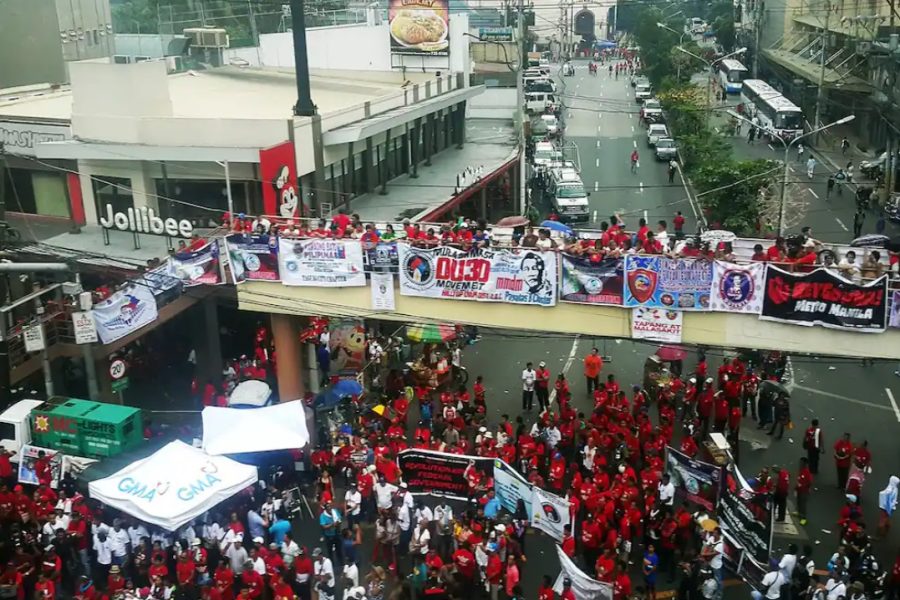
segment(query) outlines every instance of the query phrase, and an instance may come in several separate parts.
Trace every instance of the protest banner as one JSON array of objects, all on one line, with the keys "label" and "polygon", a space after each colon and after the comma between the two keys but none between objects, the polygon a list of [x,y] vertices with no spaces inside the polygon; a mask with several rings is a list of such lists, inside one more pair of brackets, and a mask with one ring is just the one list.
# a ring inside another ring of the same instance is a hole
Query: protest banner
[{"label": "protest banner", "polygon": [[586,258],[562,254],[561,258],[562,274],[560,293],[560,300],[567,302],[621,306],[623,302],[623,292],[624,280],[623,273],[624,261],[620,258],[603,259],[596,261]]},{"label": "protest banner", "polygon": [[[482,485],[486,485],[493,473],[493,459],[446,453],[428,450],[409,449],[398,452],[397,463],[403,474],[403,481],[407,483],[409,491],[414,494],[424,494],[461,500],[467,500],[470,496],[469,479],[472,475],[471,471],[476,470]],[[485,492],[483,487],[478,493]]]},{"label": "protest banner", "polygon": [[168,274],[180,280],[186,288],[199,285],[218,285],[224,283],[223,268],[220,259],[218,241],[213,240],[194,250],[188,250],[177,252],[168,259],[167,264]]},{"label": "protest banner", "polygon": [[530,521],[532,517],[533,495],[533,486],[509,464],[499,459],[494,459],[493,464],[494,489],[501,506],[511,514],[515,514],[519,501],[523,502]]},{"label": "protest banner", "polygon": [[98,335],[103,344],[107,344],[126,336],[157,319],[158,313],[155,297],[149,287],[139,285],[132,285],[113,294],[107,299],[93,306],[92,311]]},{"label": "protest banner", "polygon": [[639,307],[632,309],[632,338],[679,344],[682,340],[683,326],[683,315],[680,311],[663,309]]},{"label": "protest banner", "polygon": [[532,526],[548,534],[558,542],[562,542],[565,525],[569,523],[569,500],[543,490],[535,486],[532,490],[531,522]]},{"label": "protest banner", "polygon": [[281,238],[279,242],[278,259],[280,276],[283,284],[293,286],[330,287],[349,287],[366,285],[366,279],[364,270],[362,245],[356,240],[306,239],[301,240]]},{"label": "protest banner", "polygon": [[728,473],[724,480],[717,510],[720,525],[725,532],[758,563],[768,564],[771,547],[773,513],[770,499],[766,493],[756,493],[741,477]]},{"label": "protest banner", "polygon": [[713,276],[710,294],[710,310],[716,311],[760,314],[764,290],[765,264],[761,263],[753,263],[741,265],[723,261],[714,261]]},{"label": "protest banner", "polygon": [[571,582],[571,588],[576,600],[613,600],[613,588],[611,584],[598,581],[590,577],[585,573],[563,552],[561,547],[557,544],[556,548],[561,567],[561,571],[553,587],[554,592],[561,595],[563,591],[563,582],[567,577]]},{"label": "protest banner", "polygon": [[696,504],[708,511],[713,511],[718,502],[722,483],[722,467],[694,459],[667,445],[666,451],[667,459],[665,472],[670,476],[670,482],[675,486],[676,497]]},{"label": "protest banner", "polygon": [[654,255],[628,255],[625,259],[625,274],[624,305],[630,307],[639,307],[660,308],[676,310],[709,310],[710,292],[713,276],[712,261],[698,259],[671,259]]},{"label": "protest banner", "polygon": [[278,245],[276,237],[267,235],[234,234],[226,236],[225,240],[233,282],[239,284],[245,281],[278,281],[280,277],[278,269],[278,259],[277,255]]}]

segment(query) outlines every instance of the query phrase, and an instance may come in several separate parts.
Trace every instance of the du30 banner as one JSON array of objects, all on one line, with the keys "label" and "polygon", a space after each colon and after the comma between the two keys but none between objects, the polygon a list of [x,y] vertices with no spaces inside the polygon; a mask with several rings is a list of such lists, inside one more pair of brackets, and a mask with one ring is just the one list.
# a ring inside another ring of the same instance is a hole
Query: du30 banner
[{"label": "du30 banner", "polygon": [[170,275],[182,281],[185,287],[189,287],[203,284],[208,285],[218,285],[224,283],[223,267],[220,259],[218,242],[214,240],[195,250],[178,252],[168,259],[168,270]]},{"label": "du30 banner", "polygon": [[678,343],[682,342],[683,322],[683,315],[681,311],[652,308],[639,308],[632,309],[632,325],[631,330],[633,339],[644,339],[663,342]]},{"label": "du30 banner", "polygon": [[748,486],[745,486],[742,477],[737,478],[729,472],[725,477],[718,507],[718,513],[720,524],[730,537],[760,564],[768,564],[771,545],[773,515],[770,501],[765,493],[757,493]]},{"label": "du30 banner", "polygon": [[721,261],[715,261],[711,289],[710,310],[717,311],[759,314],[762,308],[762,302],[764,291],[765,263],[754,263],[742,265]]},{"label": "du30 banner", "polygon": [[281,238],[279,241],[278,258],[281,280],[285,285],[323,287],[339,287],[366,286],[366,279],[363,264],[362,248],[360,242],[355,240],[306,239],[301,240]]},{"label": "du30 banner", "polygon": [[856,284],[821,267],[809,273],[790,273],[768,264],[765,277],[765,295],[760,319],[788,322],[794,324],[810,326],[817,324],[825,327],[867,332],[880,332],[885,329],[887,322],[888,277],[885,275],[868,284]]},{"label": "du30 banner", "polygon": [[894,291],[892,299],[890,317],[890,326],[896,328],[900,328],[900,291]]},{"label": "du30 banner", "polygon": [[94,305],[92,310],[98,335],[103,344],[107,344],[126,336],[157,319],[158,313],[155,297],[148,287],[141,285],[133,285],[114,294],[106,300]]},{"label": "du30 banner", "polygon": [[413,248],[404,243],[399,243],[399,270],[401,295],[549,306],[555,305],[557,288],[557,253],[526,250],[513,251],[509,250],[477,249],[468,252],[449,247],[430,249]]},{"label": "du30 banner", "polygon": [[260,176],[262,183],[263,210],[264,214],[288,218],[302,216],[303,212],[300,201],[300,195],[296,167],[295,148],[293,142],[287,141],[280,144],[259,151],[260,165]]},{"label": "du30 banner", "polygon": [[713,276],[712,262],[707,260],[679,259],[672,259],[656,256],[644,256],[630,255],[625,257],[625,280],[624,305],[631,307],[647,307],[683,310],[709,310],[710,288]]},{"label": "du30 banner", "polygon": [[564,531],[564,526],[569,523],[569,500],[533,486],[531,514],[531,522],[532,526],[548,534],[558,542],[562,542]]},{"label": "du30 banner", "polygon": [[276,237],[267,235],[233,234],[225,238],[232,276],[234,283],[239,284],[245,281],[278,281],[279,277],[277,255],[278,245]]},{"label": "du30 banner", "polygon": [[499,459],[494,459],[493,464],[494,487],[496,495],[503,508],[512,514],[516,512],[519,501],[523,502],[528,518],[532,520],[533,496],[534,486],[530,483],[509,464]]},{"label": "du30 banner", "polygon": [[667,454],[666,473],[675,487],[677,496],[703,507],[707,512],[715,509],[721,491],[722,479],[722,468],[718,466],[693,459],[671,447],[666,447]]},{"label": "du30 banner", "polygon": [[560,295],[560,301],[594,304],[605,304],[622,306],[623,300],[623,287],[624,281],[623,274],[624,260],[619,258],[602,259],[596,262],[586,258],[572,256],[563,254],[561,258],[562,276]]},{"label": "du30 banner", "polygon": [[562,550],[561,546],[555,545],[561,567],[561,571],[553,587],[554,592],[560,596],[563,591],[563,583],[565,578],[569,578],[574,596],[577,600],[613,600],[613,588],[611,584],[598,581],[590,577],[579,568]]},{"label": "du30 banner", "polygon": [[462,500],[466,500],[473,495],[470,492],[470,483],[475,484],[478,494],[484,493],[493,473],[493,459],[487,458],[452,454],[428,450],[409,449],[401,451],[397,456],[397,463],[402,472],[403,480],[408,486],[410,492],[414,494],[426,494]]}]

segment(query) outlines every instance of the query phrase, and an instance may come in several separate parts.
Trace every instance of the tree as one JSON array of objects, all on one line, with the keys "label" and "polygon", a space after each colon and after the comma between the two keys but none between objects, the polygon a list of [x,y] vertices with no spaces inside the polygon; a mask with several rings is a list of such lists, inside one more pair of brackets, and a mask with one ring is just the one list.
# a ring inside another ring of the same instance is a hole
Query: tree
[{"label": "tree", "polygon": [[719,223],[721,227],[740,235],[757,235],[761,222],[761,190],[765,190],[775,182],[779,168],[775,161],[763,160],[754,160],[712,159],[706,158],[698,168],[692,170],[691,178],[697,190],[706,190],[698,192],[697,197],[709,221]]}]

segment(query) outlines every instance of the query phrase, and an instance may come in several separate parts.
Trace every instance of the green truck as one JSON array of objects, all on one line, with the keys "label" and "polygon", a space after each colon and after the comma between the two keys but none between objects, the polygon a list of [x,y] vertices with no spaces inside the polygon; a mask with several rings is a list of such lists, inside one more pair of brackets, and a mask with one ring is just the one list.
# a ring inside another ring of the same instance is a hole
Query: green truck
[{"label": "green truck", "polygon": [[45,401],[28,399],[19,401],[0,414],[0,445],[14,454],[13,461],[17,463],[17,458],[23,446],[32,445],[51,449],[73,456],[100,459],[116,455],[143,444],[143,427],[140,410],[132,407],[57,396]]}]

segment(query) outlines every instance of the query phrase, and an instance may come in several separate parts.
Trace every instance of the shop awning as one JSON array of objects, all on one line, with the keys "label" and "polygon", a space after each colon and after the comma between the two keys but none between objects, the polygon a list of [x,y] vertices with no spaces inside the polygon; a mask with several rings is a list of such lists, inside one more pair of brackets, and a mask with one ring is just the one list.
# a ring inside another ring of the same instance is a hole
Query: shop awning
[{"label": "shop awning", "polygon": [[89,496],[148,523],[173,531],[257,481],[257,467],[243,464],[226,457],[210,455],[181,441],[173,441],[146,458],[133,463],[107,478],[89,482]]},{"label": "shop awning", "polygon": [[310,439],[306,421],[303,401],[292,401],[261,408],[239,409],[235,408],[205,407],[202,413],[203,427],[203,450],[211,455],[234,454],[303,448],[308,444]]}]

